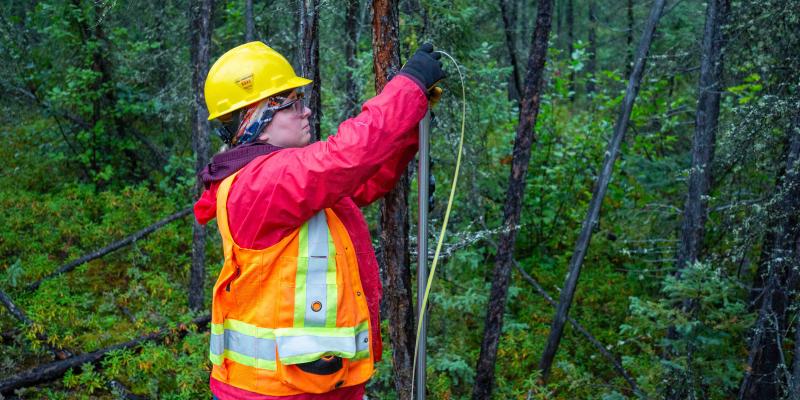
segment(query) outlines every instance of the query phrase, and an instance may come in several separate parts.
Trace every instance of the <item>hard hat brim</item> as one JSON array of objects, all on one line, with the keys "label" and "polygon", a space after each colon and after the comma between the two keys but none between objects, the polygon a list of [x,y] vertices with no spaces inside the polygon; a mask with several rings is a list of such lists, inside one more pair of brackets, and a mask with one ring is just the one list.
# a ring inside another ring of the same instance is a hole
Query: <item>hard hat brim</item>
[{"label": "hard hat brim", "polygon": [[253,104],[278,93],[308,85],[313,82],[312,80],[300,77],[293,77],[286,81],[285,84],[271,90],[266,90],[254,99],[240,102],[242,104],[234,104],[228,111],[208,115],[208,121],[212,120],[246,106]]}]

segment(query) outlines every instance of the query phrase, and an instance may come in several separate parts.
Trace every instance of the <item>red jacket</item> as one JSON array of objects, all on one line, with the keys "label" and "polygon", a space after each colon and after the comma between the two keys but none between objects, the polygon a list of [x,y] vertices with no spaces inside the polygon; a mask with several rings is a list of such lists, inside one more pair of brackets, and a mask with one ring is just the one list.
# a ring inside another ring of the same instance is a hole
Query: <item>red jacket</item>
[{"label": "red jacket", "polygon": [[[417,125],[427,110],[427,99],[420,85],[408,76],[400,75],[390,81],[381,93],[364,104],[359,115],[343,122],[335,135],[302,148],[281,149],[255,159],[243,167],[231,189],[227,206],[232,237],[241,247],[259,249],[271,246],[296,229],[317,212],[325,208],[332,208],[347,229],[356,251],[360,274],[370,313],[375,361],[379,361],[382,350],[379,309],[382,293],[377,262],[366,222],[359,208],[377,200],[391,190],[418,149]],[[202,225],[214,218],[216,211],[216,192],[220,181],[215,181],[201,196],[194,208],[196,218]],[[251,398],[245,394],[229,392],[223,383],[212,381],[212,389],[221,400],[233,396]],[[344,393],[336,394],[339,390],[325,394],[281,397],[282,400],[341,398]],[[257,395],[252,399],[268,399],[273,397]]]}]

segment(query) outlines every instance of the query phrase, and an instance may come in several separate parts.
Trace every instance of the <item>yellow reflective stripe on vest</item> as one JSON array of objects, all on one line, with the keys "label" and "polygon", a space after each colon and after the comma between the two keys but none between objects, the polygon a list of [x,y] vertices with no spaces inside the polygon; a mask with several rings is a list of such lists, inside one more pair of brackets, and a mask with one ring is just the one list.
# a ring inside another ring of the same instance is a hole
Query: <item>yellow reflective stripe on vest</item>
[{"label": "yellow reflective stripe on vest", "polygon": [[326,216],[324,210],[317,213],[301,227],[299,234],[298,264],[295,280],[295,294],[294,327],[321,327],[332,328],[336,326],[337,302],[335,246],[328,228]]},{"label": "yellow reflective stripe on vest", "polygon": [[333,355],[349,359],[358,360],[369,357],[369,323],[365,321],[354,327],[320,328],[283,328],[273,329],[259,327],[236,320],[228,319],[222,324],[211,324],[210,349],[209,358],[214,365],[221,365],[224,357],[247,366],[274,371],[276,367],[276,356],[285,365],[295,364],[314,361],[324,356]]},{"label": "yellow reflective stripe on vest", "polygon": [[210,349],[209,358],[213,364],[220,365],[224,357],[245,365],[261,369],[276,370],[276,343],[273,329],[259,327],[236,320],[228,319],[222,324],[211,324]]}]

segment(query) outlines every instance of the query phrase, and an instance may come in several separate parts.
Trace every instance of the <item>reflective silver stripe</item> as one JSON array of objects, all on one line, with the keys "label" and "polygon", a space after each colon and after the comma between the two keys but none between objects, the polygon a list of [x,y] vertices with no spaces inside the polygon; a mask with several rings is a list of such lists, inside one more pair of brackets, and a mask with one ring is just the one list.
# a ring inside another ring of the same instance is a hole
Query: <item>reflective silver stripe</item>
[{"label": "reflective silver stripe", "polygon": [[361,332],[357,333],[356,338],[356,351],[359,352],[369,349],[369,331],[368,329]]},{"label": "reflective silver stripe", "polygon": [[324,210],[314,215],[308,222],[308,255],[308,269],[306,275],[306,283],[305,287],[306,295],[304,326],[309,327],[324,327],[326,323],[327,309],[328,305],[326,279],[326,275],[328,267],[329,241],[329,234],[326,215]]},{"label": "reflective silver stripe", "polygon": [[304,335],[302,336],[281,336],[277,337],[278,351],[280,355],[281,359],[301,355],[320,353],[345,353],[352,357],[356,351],[356,344],[353,337],[340,337],[318,336]]},{"label": "reflective silver stripe", "polygon": [[276,357],[276,343],[274,339],[258,338],[242,333],[226,329],[223,334],[212,334],[210,338],[210,353],[217,355],[222,355],[226,349],[240,354],[246,356],[264,360],[275,361]]}]

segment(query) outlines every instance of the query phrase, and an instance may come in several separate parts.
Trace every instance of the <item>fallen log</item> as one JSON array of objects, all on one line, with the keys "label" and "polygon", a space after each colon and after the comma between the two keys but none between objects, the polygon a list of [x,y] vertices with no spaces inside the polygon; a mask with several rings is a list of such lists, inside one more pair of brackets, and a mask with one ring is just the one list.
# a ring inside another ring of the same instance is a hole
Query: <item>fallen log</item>
[{"label": "fallen log", "polygon": [[[18,306],[17,307],[8,295],[4,291],[0,290],[0,301],[12,315],[27,327],[31,326],[33,323]],[[49,339],[47,335],[43,333],[37,333],[36,337],[43,345],[46,348],[52,353],[56,359],[63,360],[72,356],[73,355],[69,350],[63,349],[57,346],[53,346],[49,343]]]},{"label": "fallen log", "polygon": [[73,270],[77,267],[85,263],[103,256],[119,249],[127,246],[145,237],[166,225],[191,213],[193,207],[188,207],[167,217],[127,237],[113,243],[103,248],[72,261],[60,267],[54,272],[28,285],[26,289],[30,291],[36,291],[43,281],[47,280]]},{"label": "fallen log", "polygon": [[107,386],[118,398],[126,400],[146,400],[146,397],[136,395],[130,392],[130,390],[118,381],[114,380],[110,380],[107,385]]},{"label": "fallen log", "polygon": [[[162,329],[157,332],[142,336],[126,342],[114,345],[89,353],[78,355],[62,360],[38,366],[32,369],[18,373],[0,381],[0,395],[7,395],[20,388],[28,387],[47,382],[60,378],[69,370],[87,363],[97,364],[111,351],[123,349],[131,349],[150,341],[160,342],[173,333],[177,333],[178,337],[183,337],[188,333],[189,327],[183,323],[176,327]],[[210,321],[210,316],[206,315],[196,318],[191,322],[200,328],[204,328]]]}]

